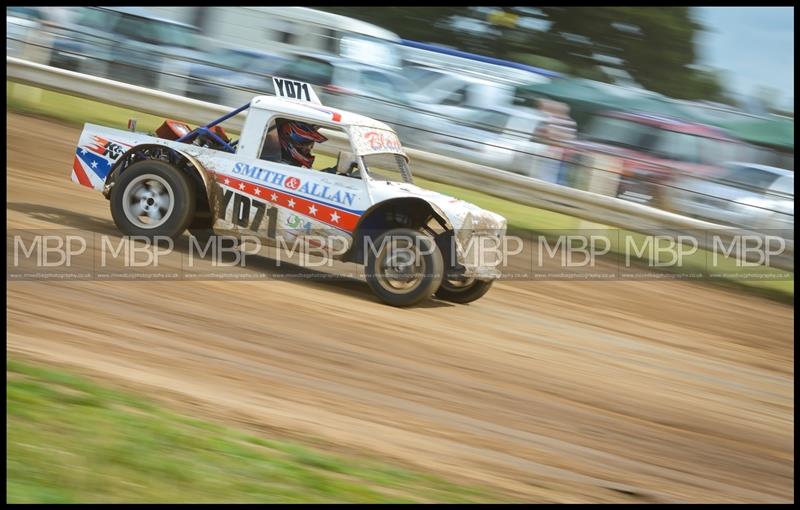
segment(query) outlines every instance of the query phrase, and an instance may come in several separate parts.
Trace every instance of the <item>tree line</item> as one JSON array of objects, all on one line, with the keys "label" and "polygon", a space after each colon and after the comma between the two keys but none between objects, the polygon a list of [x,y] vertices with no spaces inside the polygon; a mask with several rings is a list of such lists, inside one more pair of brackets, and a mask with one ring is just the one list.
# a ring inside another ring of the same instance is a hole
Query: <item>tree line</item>
[{"label": "tree line", "polygon": [[[734,104],[723,86],[723,77],[718,71],[697,65],[698,56],[696,39],[705,28],[691,16],[691,7],[559,7],[519,8],[507,7],[479,8],[463,7],[385,7],[374,9],[355,7],[317,7],[324,10],[366,21],[395,32],[402,38],[443,45],[484,55],[535,65],[574,76],[608,82],[630,79],[647,89],[678,99],[703,100]],[[477,26],[479,30],[464,30],[464,22]]]}]

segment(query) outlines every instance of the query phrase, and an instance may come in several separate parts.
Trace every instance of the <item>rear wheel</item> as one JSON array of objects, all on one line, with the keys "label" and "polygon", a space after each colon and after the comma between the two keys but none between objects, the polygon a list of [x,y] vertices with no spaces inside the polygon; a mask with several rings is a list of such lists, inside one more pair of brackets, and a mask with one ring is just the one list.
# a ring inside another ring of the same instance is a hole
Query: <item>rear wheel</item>
[{"label": "rear wheel", "polygon": [[366,279],[373,292],[384,302],[393,306],[403,307],[411,306],[431,297],[440,284],[443,276],[443,261],[441,253],[434,240],[418,231],[404,228],[399,228],[388,231],[377,238],[372,247],[367,248]]},{"label": "rear wheel", "polygon": [[476,300],[486,294],[491,287],[494,280],[479,280],[472,278],[467,278],[463,280],[454,280],[444,279],[435,294],[436,298],[456,303],[465,304]]},{"label": "rear wheel", "polygon": [[112,218],[122,234],[150,237],[163,236],[175,239],[181,235],[193,217],[195,210],[195,197],[191,184],[183,173],[169,164],[159,161],[148,160],[135,163],[121,173],[112,189],[110,197]]}]

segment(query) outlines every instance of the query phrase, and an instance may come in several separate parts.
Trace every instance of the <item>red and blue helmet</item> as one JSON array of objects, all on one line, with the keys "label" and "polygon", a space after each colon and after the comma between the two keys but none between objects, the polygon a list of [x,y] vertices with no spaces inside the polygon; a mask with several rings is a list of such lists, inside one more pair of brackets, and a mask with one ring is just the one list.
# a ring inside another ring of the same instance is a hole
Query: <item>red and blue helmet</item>
[{"label": "red and blue helmet", "polygon": [[278,131],[282,154],[282,158],[286,161],[293,162],[299,165],[310,169],[315,158],[310,154],[315,142],[326,142],[328,139],[317,131],[318,127],[303,122],[297,121],[283,120],[278,127]]}]

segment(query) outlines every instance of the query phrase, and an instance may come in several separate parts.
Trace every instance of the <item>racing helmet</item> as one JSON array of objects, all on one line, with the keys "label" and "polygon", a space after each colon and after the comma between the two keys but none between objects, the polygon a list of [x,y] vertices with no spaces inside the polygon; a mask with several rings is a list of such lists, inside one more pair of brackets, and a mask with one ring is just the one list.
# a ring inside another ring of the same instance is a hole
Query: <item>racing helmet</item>
[{"label": "racing helmet", "polygon": [[310,169],[314,161],[315,157],[310,154],[315,142],[326,142],[328,139],[317,131],[318,127],[304,122],[287,120],[279,121],[278,132],[283,161],[291,162]]}]

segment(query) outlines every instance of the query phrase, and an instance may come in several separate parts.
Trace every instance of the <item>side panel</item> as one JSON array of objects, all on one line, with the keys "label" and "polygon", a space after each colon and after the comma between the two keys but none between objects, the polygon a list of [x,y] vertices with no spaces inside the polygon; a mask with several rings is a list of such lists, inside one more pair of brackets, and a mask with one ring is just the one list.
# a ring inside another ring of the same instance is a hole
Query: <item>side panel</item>
[{"label": "side panel", "polygon": [[222,191],[222,206],[215,227],[221,230],[230,230],[253,234],[274,239],[278,236],[287,243],[305,239],[312,245],[317,245],[325,238],[338,238],[337,244],[326,246],[334,252],[344,252],[352,241],[352,234],[361,216],[369,205],[364,183],[360,180],[258,160],[249,162],[239,161],[229,165],[217,160],[206,163],[206,168],[215,168],[214,176]]}]

